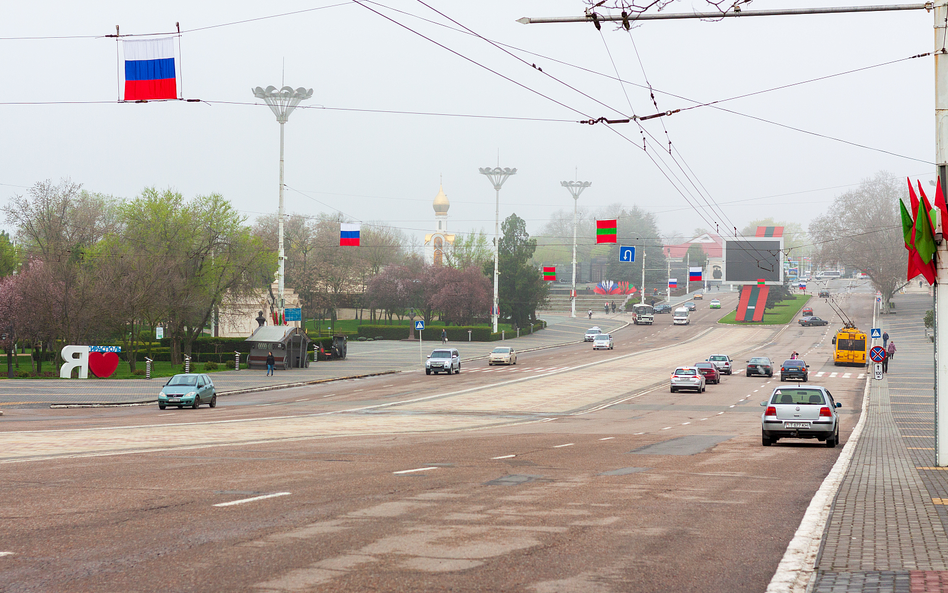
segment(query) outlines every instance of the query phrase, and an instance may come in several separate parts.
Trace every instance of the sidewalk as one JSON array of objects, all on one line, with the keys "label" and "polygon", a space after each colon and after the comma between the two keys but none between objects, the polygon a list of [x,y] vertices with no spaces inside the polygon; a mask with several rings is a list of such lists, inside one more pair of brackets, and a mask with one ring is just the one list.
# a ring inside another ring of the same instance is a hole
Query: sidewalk
[{"label": "sidewalk", "polygon": [[815,593],[884,592],[948,592],[948,470],[934,467],[934,438],[933,345],[926,336],[922,318],[932,306],[932,298],[924,294],[906,294],[895,297],[898,315],[879,316],[877,324],[889,333],[899,349],[883,381],[871,379],[864,423],[830,512],[815,565],[815,572],[807,590]]}]

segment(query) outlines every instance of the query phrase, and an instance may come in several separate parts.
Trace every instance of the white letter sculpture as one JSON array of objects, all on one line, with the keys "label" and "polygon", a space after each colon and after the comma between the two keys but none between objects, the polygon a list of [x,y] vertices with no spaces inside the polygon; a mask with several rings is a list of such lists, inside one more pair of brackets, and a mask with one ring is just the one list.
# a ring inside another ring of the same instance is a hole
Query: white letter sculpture
[{"label": "white letter sculpture", "polygon": [[61,355],[65,363],[61,366],[60,377],[64,379],[71,378],[73,368],[79,368],[78,376],[82,379],[88,378],[88,364],[90,348],[89,346],[66,345],[61,351]]}]

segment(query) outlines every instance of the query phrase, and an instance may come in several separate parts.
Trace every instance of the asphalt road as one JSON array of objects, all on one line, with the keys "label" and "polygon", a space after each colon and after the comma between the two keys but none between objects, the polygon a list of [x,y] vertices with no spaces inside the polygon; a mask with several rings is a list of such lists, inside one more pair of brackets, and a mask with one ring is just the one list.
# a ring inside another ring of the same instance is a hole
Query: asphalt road
[{"label": "asphalt road", "polygon": [[[769,448],[760,447],[760,405],[779,381],[736,373],[701,393],[669,393],[667,382],[672,368],[724,352],[741,362],[755,354],[781,361],[796,349],[811,366],[811,384],[825,384],[842,404],[842,442],[857,422],[865,371],[832,366],[829,342],[839,320],[815,303],[816,314],[834,321],[829,327],[720,328],[704,300],[689,326],[675,327],[665,315],[653,326],[631,326],[616,332],[615,350],[594,352],[584,343],[524,352],[515,367],[488,367],[483,360],[466,362],[460,375],[427,376],[419,369],[361,379],[228,396],[214,409],[159,411],[153,406],[98,409],[13,408],[0,423],[0,519],[0,590],[9,591],[617,591],[764,591],[810,500],[840,452],[815,441],[782,441]],[[863,328],[870,324],[871,294],[857,292],[838,296],[839,306]],[[737,294],[720,293],[727,312]]]}]

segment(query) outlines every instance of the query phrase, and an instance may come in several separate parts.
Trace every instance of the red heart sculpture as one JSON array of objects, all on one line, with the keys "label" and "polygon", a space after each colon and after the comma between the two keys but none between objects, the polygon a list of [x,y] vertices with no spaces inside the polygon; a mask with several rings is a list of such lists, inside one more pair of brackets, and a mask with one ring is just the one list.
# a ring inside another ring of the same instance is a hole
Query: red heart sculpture
[{"label": "red heart sculpture", "polygon": [[102,378],[106,378],[112,375],[115,371],[119,363],[119,358],[116,352],[90,352],[88,362],[89,370],[97,377]]}]

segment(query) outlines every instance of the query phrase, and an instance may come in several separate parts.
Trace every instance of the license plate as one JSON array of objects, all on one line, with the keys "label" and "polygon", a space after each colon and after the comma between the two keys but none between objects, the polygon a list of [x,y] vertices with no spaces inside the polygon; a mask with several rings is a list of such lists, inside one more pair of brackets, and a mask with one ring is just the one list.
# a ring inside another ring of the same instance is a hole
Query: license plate
[{"label": "license plate", "polygon": [[790,429],[810,429],[810,422],[785,422],[785,428]]},{"label": "license plate", "polygon": [[173,403],[181,401],[180,400],[180,398],[169,398],[168,401],[169,403]]}]

